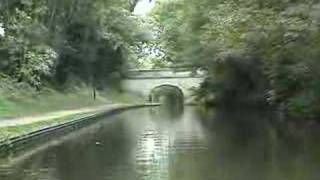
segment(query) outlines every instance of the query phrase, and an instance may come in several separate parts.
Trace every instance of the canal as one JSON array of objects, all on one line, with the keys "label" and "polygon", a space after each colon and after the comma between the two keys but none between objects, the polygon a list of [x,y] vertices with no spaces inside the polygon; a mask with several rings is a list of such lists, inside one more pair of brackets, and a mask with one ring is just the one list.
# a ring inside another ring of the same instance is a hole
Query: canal
[{"label": "canal", "polygon": [[320,176],[320,148],[318,128],[310,128],[306,130],[300,130],[292,125],[273,123],[275,117],[266,112],[261,112],[256,110],[214,111],[205,116],[197,113],[196,108],[186,107],[183,112],[170,113],[160,108],[148,108],[131,110],[103,119],[96,123],[46,143],[20,155],[11,156],[0,162],[0,180],[7,180],[317,180]]}]

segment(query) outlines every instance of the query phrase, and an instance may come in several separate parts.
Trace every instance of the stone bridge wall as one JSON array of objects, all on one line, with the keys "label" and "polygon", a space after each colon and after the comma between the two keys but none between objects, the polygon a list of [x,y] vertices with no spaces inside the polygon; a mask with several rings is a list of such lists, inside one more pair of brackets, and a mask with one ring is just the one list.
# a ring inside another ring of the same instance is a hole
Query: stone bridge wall
[{"label": "stone bridge wall", "polygon": [[129,73],[127,78],[122,81],[122,88],[126,91],[140,95],[144,96],[147,100],[149,96],[151,91],[158,86],[167,85],[175,86],[182,90],[185,99],[185,103],[189,103],[192,102],[193,89],[199,88],[200,84],[204,81],[205,76],[200,74],[194,73],[190,71],[180,71],[176,72],[171,70],[141,70],[139,71],[132,71]]}]

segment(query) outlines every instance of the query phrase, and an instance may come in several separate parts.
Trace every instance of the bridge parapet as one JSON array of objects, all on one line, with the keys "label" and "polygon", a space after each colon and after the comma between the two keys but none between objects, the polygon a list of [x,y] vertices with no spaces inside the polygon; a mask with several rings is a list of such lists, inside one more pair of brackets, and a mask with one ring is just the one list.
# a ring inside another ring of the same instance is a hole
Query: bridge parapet
[{"label": "bridge parapet", "polygon": [[204,73],[198,72],[194,72],[189,70],[185,70],[167,69],[162,69],[144,70],[133,70],[135,69],[128,71],[126,78],[131,79],[150,79],[169,78],[205,78],[206,74]]}]

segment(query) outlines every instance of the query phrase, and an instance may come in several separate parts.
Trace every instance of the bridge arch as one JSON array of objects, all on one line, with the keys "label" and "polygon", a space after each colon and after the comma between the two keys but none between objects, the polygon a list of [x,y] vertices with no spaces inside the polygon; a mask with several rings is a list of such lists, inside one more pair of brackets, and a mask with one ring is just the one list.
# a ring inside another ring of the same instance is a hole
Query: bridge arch
[{"label": "bridge arch", "polygon": [[162,84],[157,86],[156,86],[153,88],[151,90],[149,94],[149,102],[156,103],[161,102],[161,98],[169,98],[168,101],[169,99],[172,103],[176,103],[183,104],[184,98],[184,93],[181,87],[177,86],[178,85],[166,84]]}]

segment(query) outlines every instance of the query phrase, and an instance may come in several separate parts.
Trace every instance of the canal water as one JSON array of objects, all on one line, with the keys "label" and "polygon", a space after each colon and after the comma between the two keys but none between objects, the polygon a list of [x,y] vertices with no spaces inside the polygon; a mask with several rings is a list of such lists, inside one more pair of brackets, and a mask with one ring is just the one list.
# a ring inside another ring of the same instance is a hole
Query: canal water
[{"label": "canal water", "polygon": [[170,112],[156,108],[150,108],[131,110],[104,119],[85,128],[81,129],[32,149],[21,154],[12,156],[0,162],[0,180],[7,180],[320,180],[320,145],[318,129],[315,124],[307,130],[300,130],[293,125],[289,125],[273,122],[273,117],[267,112],[258,112],[257,110],[215,111],[206,116],[198,114],[195,108],[186,107],[183,112]]}]

